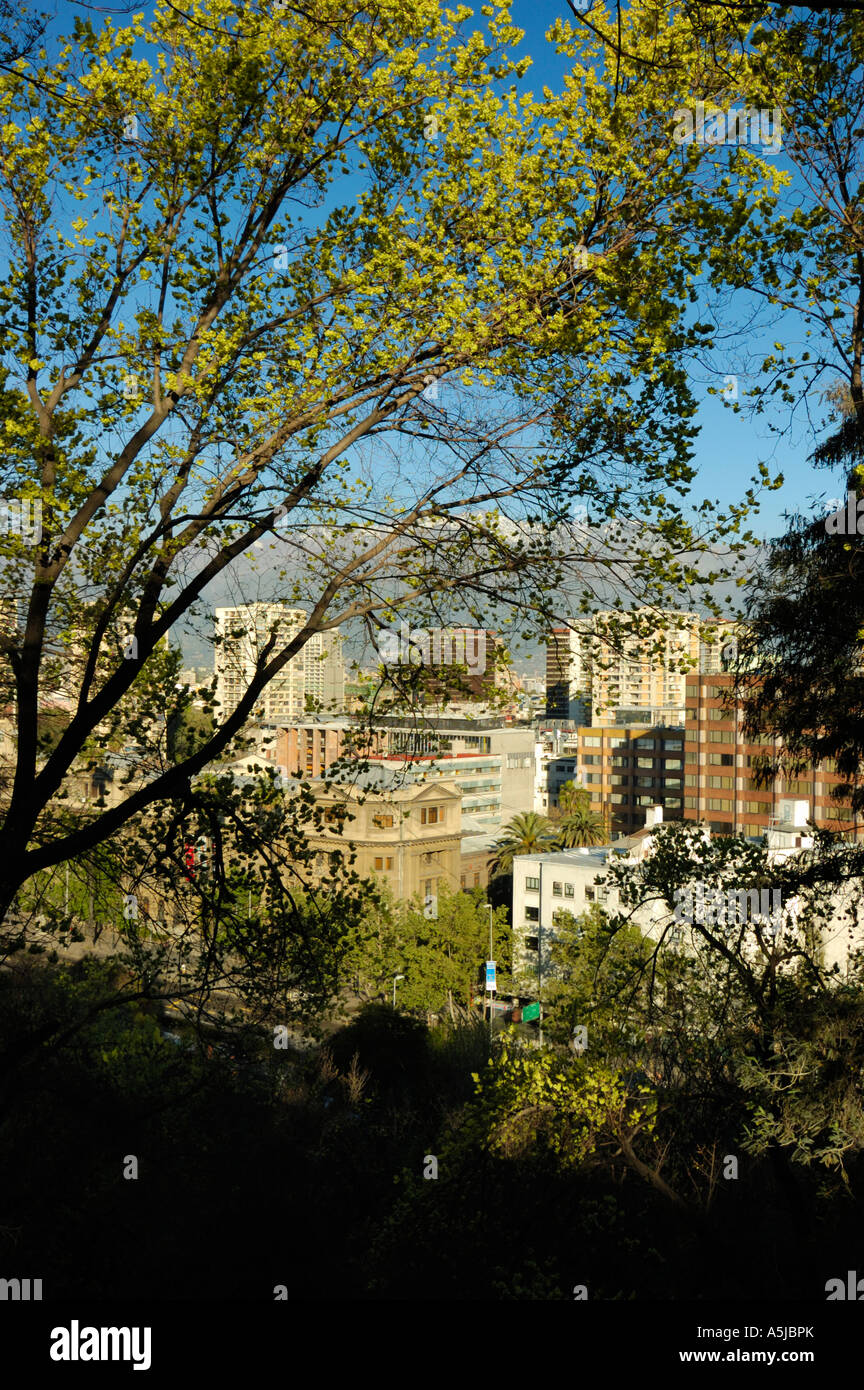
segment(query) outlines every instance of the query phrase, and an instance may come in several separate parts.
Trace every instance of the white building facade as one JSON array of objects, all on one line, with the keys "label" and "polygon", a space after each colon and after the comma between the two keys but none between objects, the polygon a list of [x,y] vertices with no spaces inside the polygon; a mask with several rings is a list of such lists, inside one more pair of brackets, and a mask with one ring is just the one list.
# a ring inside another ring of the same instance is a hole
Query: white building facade
[{"label": "white building facade", "polygon": [[[276,603],[252,603],[233,607],[218,607],[215,611],[215,660],[217,720],[227,717],[245,692],[254,674],[257,659],[272,635],[276,634],[276,651],[281,649],[304,627],[307,611]],[[265,687],[255,704],[250,717],[260,721],[281,721],[299,719],[312,707],[335,713],[341,712],[344,702],[344,668],[341,636],[336,632],[313,633],[302,648]]]}]

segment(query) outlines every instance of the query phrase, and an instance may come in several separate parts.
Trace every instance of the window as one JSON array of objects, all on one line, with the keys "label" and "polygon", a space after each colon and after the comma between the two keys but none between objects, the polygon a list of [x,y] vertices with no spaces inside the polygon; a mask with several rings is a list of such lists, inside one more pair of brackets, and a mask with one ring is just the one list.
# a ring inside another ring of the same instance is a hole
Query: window
[{"label": "window", "polygon": [[640,738],[635,741],[635,745],[637,749],[654,749],[654,738]]},{"label": "window", "polygon": [[713,707],[708,709],[707,713],[709,720],[713,721],[726,720],[731,719],[731,712],[723,708],[717,708]]},{"label": "window", "polygon": [[479,886],[479,872],[475,872],[473,875],[473,885],[475,888]]},{"label": "window", "polygon": [[670,740],[668,739],[664,741],[663,747],[665,751],[683,751],[683,741],[679,739]]},{"label": "window", "polygon": [[528,876],[525,880],[525,887],[526,891],[539,891],[540,885],[539,877]]},{"label": "window", "polygon": [[583,747],[598,748],[602,748],[602,738],[591,736],[584,736],[581,741]]},{"label": "window", "polygon": [[722,810],[731,811],[731,801],[728,799],[710,798],[707,803],[709,810]]},{"label": "window", "polygon": [[565,898],[574,898],[575,894],[574,885],[569,883],[564,883],[564,894]]},{"label": "window", "polygon": [[421,824],[435,824],[443,820],[443,809],[435,807],[429,808],[421,808]]},{"label": "window", "polygon": [[595,902],[595,892],[593,887],[586,886],[585,891],[585,898],[586,902]]},{"label": "window", "polygon": [[665,796],[665,807],[668,809],[681,809],[682,803],[680,797],[675,797]]},{"label": "window", "polygon": [[683,770],[683,761],[680,759],[666,759],[663,765],[667,771],[678,771]]},{"label": "window", "polygon": [[636,778],[636,786],[643,788],[648,788],[654,786],[654,778],[649,776],[641,776]]},{"label": "window", "polygon": [[612,793],[610,799],[613,805],[626,805],[629,801],[629,795],[620,793]]},{"label": "window", "polygon": [[531,906],[526,906],[525,911],[525,917],[528,922],[539,922],[539,907]]},{"label": "window", "polygon": [[654,765],[654,760],[650,758],[640,757],[636,759],[636,766],[640,769],[652,769]]},{"label": "window", "polygon": [[525,939],[525,946],[527,950],[534,951],[539,951],[539,939],[535,936],[527,936]]},{"label": "window", "polygon": [[730,730],[710,730],[708,733],[708,741],[712,743],[717,743],[730,744],[734,742],[734,733]]},{"label": "window", "polygon": [[553,881],[552,888],[553,896],[562,896],[562,886],[561,882],[557,881]]},{"label": "window", "polygon": [[698,798],[691,796],[685,796],[684,801],[685,809],[697,809],[698,805]]},{"label": "window", "polygon": [[373,825],[379,828],[391,828],[394,824],[394,818],[392,814],[376,813],[372,816]]},{"label": "window", "polygon": [[733,779],[728,776],[715,776],[709,776],[705,779],[708,786],[714,788],[721,788],[726,789],[731,788]]},{"label": "window", "polygon": [[466,888],[466,877],[463,873],[460,877],[460,889],[463,890]]}]

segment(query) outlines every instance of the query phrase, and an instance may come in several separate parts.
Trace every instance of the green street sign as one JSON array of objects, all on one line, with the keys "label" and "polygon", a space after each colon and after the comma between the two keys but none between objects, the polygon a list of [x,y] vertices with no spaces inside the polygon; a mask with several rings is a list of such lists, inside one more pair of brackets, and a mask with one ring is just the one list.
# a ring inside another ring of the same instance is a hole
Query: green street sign
[{"label": "green street sign", "polygon": [[524,1006],[522,1012],[522,1021],[530,1021],[534,1019],[539,1019],[540,1011],[540,1005],[539,1002],[537,1002]]}]

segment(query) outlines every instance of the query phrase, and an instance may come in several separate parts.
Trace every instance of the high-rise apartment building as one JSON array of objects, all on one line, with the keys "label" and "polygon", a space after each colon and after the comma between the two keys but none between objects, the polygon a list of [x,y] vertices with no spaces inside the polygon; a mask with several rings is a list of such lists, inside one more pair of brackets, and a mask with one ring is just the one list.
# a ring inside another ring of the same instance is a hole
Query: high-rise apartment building
[{"label": "high-rise apartment building", "polygon": [[[831,791],[841,779],[826,762],[791,776],[779,775],[769,787],[757,787],[754,774],[759,757],[777,755],[778,741],[747,742],[741,733],[741,713],[736,703],[725,702],[734,678],[729,674],[691,674],[687,679],[686,693],[684,818],[707,823],[714,833],[759,837],[772,825],[785,823],[789,818],[789,807],[806,803],[807,813],[802,820],[813,820],[819,827],[845,833],[856,839],[864,839],[864,825],[848,808],[832,799]],[[803,817],[796,811],[799,824]]]},{"label": "high-rise apartment building", "polygon": [[741,625],[733,621],[720,620],[716,621],[704,621],[700,628],[699,659],[699,671],[703,674],[719,674],[728,670],[735,664],[738,650],[737,636],[741,629]]},{"label": "high-rise apartment building", "polygon": [[583,650],[583,633],[575,627],[554,627],[547,640],[546,653],[546,716],[551,719],[572,720],[578,723],[587,723],[590,717],[590,674]]},{"label": "high-rise apartment building", "polygon": [[[547,643],[547,716],[589,722],[584,714],[570,712],[578,709],[581,700],[590,708],[590,722],[602,725],[637,723],[642,712],[651,723],[673,725],[684,720],[686,670],[700,668],[700,620],[698,615],[644,607],[625,615],[609,609],[574,621],[570,627],[554,628]],[[617,621],[621,623],[620,633],[613,629]]]},{"label": "high-rise apartment building", "polygon": [[[215,610],[216,649],[215,659],[217,719],[230,712],[247,689],[255,670],[256,660],[273,633],[277,636],[277,650],[283,647],[305,624],[307,612],[283,604],[258,602],[234,607],[220,607]],[[265,687],[254,706],[252,717],[262,722],[300,719],[312,707],[335,713],[341,712],[344,699],[344,669],[341,638],[338,632],[327,631],[311,635],[304,646]]]}]

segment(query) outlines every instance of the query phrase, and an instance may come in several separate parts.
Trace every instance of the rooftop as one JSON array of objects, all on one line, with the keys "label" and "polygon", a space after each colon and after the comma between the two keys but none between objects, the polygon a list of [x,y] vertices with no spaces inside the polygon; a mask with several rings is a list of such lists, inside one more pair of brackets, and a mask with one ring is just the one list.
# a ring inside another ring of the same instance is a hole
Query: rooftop
[{"label": "rooftop", "polygon": [[622,857],[629,853],[629,840],[621,840],[611,844],[586,848],[575,848],[538,854],[528,854],[516,856],[519,861],[525,860],[535,863],[554,865],[582,866],[590,868],[603,869],[612,855]]}]

